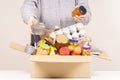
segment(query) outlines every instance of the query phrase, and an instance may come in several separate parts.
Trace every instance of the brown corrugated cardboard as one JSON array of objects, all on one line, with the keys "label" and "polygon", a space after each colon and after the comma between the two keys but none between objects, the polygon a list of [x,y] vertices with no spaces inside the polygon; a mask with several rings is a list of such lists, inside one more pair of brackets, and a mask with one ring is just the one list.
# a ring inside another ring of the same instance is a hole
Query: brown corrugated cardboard
[{"label": "brown corrugated cardboard", "polygon": [[73,63],[61,63],[63,62],[59,63],[57,61],[57,63],[43,62],[45,63],[41,62],[31,62],[31,77],[91,77],[91,75],[90,62],[85,62],[77,63],[71,62]]},{"label": "brown corrugated cardboard", "polygon": [[47,55],[49,56],[45,55],[47,56],[43,55],[39,55],[41,56],[37,55],[39,56],[33,55],[30,56],[30,61],[41,62],[69,62],[67,63],[72,62],[91,62],[91,56],[51,56]]},{"label": "brown corrugated cardboard", "polygon": [[32,56],[30,57],[31,63],[31,76],[34,77],[90,77],[91,75],[90,70],[91,72],[90,66],[91,60],[92,62],[91,56]]}]

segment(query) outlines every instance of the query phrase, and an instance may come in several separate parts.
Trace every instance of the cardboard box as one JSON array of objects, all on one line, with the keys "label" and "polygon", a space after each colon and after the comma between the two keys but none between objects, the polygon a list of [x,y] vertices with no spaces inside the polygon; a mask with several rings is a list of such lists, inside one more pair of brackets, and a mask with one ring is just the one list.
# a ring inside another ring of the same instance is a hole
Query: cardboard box
[{"label": "cardboard box", "polygon": [[90,77],[91,75],[90,71],[91,71],[90,67],[91,59],[92,61],[91,56],[36,56],[34,55],[30,57],[31,65],[31,76],[34,77]]},{"label": "cardboard box", "polygon": [[[34,78],[43,77],[82,77],[86,78],[91,77],[91,67],[90,65],[92,61],[92,56],[51,56],[47,55],[49,56],[45,56],[39,55],[41,56],[32,55],[30,56],[31,66],[31,77],[36,77]],[[25,48],[26,47],[16,43],[11,43],[10,47],[18,50],[24,52]],[[99,55],[92,55],[94,56],[108,60],[110,60],[110,59],[106,53],[103,53]]]}]

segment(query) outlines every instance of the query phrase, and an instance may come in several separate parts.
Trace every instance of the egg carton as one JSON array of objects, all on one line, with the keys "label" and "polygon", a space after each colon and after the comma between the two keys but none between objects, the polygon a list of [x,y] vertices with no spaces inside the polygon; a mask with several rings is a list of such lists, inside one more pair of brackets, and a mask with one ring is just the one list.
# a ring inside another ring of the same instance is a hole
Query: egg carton
[{"label": "egg carton", "polygon": [[79,40],[80,38],[85,36],[86,34],[85,28],[84,27],[82,23],[78,23],[64,28],[62,28],[51,33],[48,35],[51,37],[55,40],[57,35],[65,34],[66,35],[68,39],[72,39]]}]

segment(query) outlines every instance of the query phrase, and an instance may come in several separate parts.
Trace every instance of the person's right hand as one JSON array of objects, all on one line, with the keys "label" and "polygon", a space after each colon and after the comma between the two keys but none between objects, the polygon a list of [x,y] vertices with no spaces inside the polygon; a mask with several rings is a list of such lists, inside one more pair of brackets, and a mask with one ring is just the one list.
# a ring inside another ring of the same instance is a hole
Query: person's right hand
[{"label": "person's right hand", "polygon": [[28,20],[28,23],[27,23],[30,33],[33,34],[32,29],[32,25],[37,22],[37,19],[35,17],[31,16],[30,16]]},{"label": "person's right hand", "polygon": [[[75,21],[76,22],[81,22],[86,16],[86,14],[82,15],[78,16],[78,15],[73,16],[73,18]],[[75,7],[74,11],[75,9],[81,7],[79,5],[75,6]]]}]

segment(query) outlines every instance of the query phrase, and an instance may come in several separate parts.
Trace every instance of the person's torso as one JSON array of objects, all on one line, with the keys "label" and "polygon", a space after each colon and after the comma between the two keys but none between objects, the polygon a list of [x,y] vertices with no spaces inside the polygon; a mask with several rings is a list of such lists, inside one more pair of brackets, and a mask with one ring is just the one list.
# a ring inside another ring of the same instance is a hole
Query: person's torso
[{"label": "person's torso", "polygon": [[38,0],[41,1],[40,4],[39,8],[40,6],[40,11],[41,15],[40,13],[41,18],[40,16],[40,21],[45,23],[46,27],[50,28],[54,28],[55,25],[60,25],[61,27],[65,27],[71,25],[75,23],[71,15],[72,10],[76,7],[75,6],[77,0]]}]

